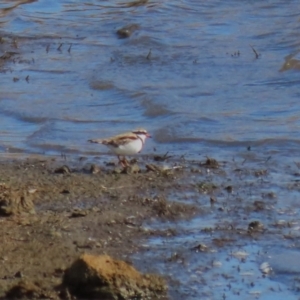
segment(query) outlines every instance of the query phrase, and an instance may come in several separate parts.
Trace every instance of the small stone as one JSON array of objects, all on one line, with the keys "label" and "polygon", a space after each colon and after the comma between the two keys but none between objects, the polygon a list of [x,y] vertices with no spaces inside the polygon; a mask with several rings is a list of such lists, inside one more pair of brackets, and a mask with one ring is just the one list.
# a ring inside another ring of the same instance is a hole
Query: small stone
[{"label": "small stone", "polygon": [[63,166],[58,168],[56,169],[55,169],[54,173],[61,174],[67,174],[71,173],[71,172],[70,168],[66,165]]},{"label": "small stone", "polygon": [[222,262],[218,261],[214,260],[216,261],[213,261],[212,265],[214,266],[212,267],[221,267],[222,266]]},{"label": "small stone", "polygon": [[15,273],[14,277],[17,278],[23,278],[23,273],[20,271],[19,271]]},{"label": "small stone", "polygon": [[87,215],[88,214],[87,210],[75,209],[74,209],[70,217],[71,218],[83,217]]},{"label": "small stone", "polygon": [[230,185],[226,187],[225,188],[225,189],[228,193],[232,193],[233,189],[234,188]]},{"label": "small stone", "polygon": [[232,255],[233,256],[240,259],[244,259],[248,257],[249,254],[245,251],[240,250],[240,251],[233,252]]},{"label": "small stone", "polygon": [[217,201],[215,197],[210,197],[210,203],[212,207]]},{"label": "small stone", "polygon": [[63,194],[70,194],[70,191],[68,189],[64,189],[60,192]]},{"label": "small stone", "polygon": [[248,231],[251,232],[256,232],[260,231],[264,229],[264,225],[259,221],[253,221],[249,223],[248,227]]},{"label": "small stone", "polygon": [[219,164],[216,159],[215,159],[208,157],[207,158],[205,162],[200,164],[202,166],[204,166],[210,168],[215,168],[213,169],[219,168]]},{"label": "small stone", "polygon": [[123,171],[123,169],[119,167],[117,167],[113,170],[113,174],[121,174]]},{"label": "small stone", "polygon": [[146,165],[146,169],[149,173],[150,171],[155,172],[160,172],[162,171],[161,168],[153,164],[148,164]]},{"label": "small stone", "polygon": [[270,274],[272,271],[272,269],[268,262],[263,262],[260,266],[260,271],[264,274]]},{"label": "small stone", "polygon": [[122,171],[123,174],[128,174],[128,175],[132,174],[136,174],[140,172],[140,169],[138,165],[137,164],[133,164],[133,165],[126,166]]},{"label": "small stone", "polygon": [[208,251],[208,247],[204,244],[198,244],[198,245],[192,248],[192,250],[195,250],[197,252],[206,252]]},{"label": "small stone", "polygon": [[122,28],[117,30],[117,35],[121,38],[127,38],[131,36],[133,32],[139,29],[139,25],[135,24],[129,24],[131,25],[127,25]]},{"label": "small stone", "polygon": [[94,164],[92,164],[90,170],[91,173],[93,174],[97,174],[101,172],[101,170],[99,166]]}]

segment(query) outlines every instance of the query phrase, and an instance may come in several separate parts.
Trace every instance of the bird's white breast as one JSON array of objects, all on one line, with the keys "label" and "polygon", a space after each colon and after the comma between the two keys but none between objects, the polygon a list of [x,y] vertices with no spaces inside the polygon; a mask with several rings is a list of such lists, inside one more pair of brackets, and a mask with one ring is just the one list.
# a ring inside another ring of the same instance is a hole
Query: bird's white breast
[{"label": "bird's white breast", "polygon": [[107,145],[110,149],[112,151],[118,155],[133,155],[141,151],[141,150],[143,146],[143,142],[139,139],[135,139],[137,140],[130,141],[129,143],[122,145],[117,146],[119,147],[110,146],[112,145]]}]

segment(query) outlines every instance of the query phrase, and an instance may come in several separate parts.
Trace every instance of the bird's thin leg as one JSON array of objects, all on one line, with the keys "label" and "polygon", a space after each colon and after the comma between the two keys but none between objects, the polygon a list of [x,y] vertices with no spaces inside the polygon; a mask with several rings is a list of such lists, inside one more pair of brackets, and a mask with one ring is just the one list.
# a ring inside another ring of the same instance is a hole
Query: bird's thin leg
[{"label": "bird's thin leg", "polygon": [[117,158],[118,156],[119,164],[123,165],[122,164],[122,160],[120,156],[118,154]]},{"label": "bird's thin leg", "polygon": [[119,165],[120,163],[123,168],[124,168],[128,166],[129,165],[124,155],[123,159],[122,160],[121,156],[118,156],[119,161]]},{"label": "bird's thin leg", "polygon": [[130,165],[126,159],[125,155],[124,157],[124,160],[123,161],[126,167],[128,167]]}]

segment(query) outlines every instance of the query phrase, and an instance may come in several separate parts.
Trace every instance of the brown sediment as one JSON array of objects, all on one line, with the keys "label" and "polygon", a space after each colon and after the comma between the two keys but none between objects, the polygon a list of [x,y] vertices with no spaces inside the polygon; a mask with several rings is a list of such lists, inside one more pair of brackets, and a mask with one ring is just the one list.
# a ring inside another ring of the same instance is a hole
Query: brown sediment
[{"label": "brown sediment", "polygon": [[[1,285],[0,296],[14,298],[18,297],[39,299],[46,298],[58,299],[62,292],[60,288],[64,273],[81,254],[86,253],[97,255],[107,254],[117,259],[123,260],[139,249],[138,239],[143,239],[156,234],[154,230],[146,230],[142,225],[151,218],[169,220],[186,219],[196,214],[198,210],[192,205],[173,202],[167,199],[169,193],[181,188],[177,184],[184,173],[180,168],[170,169],[168,173],[150,172],[143,166],[139,168],[134,164],[117,175],[112,168],[87,165],[83,168],[79,169],[47,159],[37,159],[17,160],[9,162],[0,162],[0,193],[1,207],[0,228],[2,240],[0,251],[2,266],[0,270]],[[153,277],[153,283],[158,277]],[[164,292],[160,297],[166,297]],[[158,236],[163,233],[158,231]]]}]

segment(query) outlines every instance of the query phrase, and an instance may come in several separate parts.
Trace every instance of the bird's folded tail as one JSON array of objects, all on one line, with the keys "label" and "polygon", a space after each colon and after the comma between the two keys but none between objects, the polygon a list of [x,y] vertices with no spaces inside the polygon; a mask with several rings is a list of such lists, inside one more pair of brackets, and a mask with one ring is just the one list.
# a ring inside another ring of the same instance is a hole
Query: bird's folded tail
[{"label": "bird's folded tail", "polygon": [[103,140],[101,139],[92,139],[88,140],[88,142],[93,143],[95,143],[102,144]]}]

